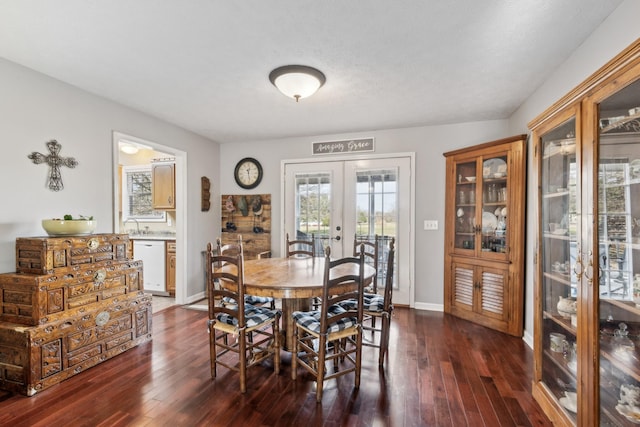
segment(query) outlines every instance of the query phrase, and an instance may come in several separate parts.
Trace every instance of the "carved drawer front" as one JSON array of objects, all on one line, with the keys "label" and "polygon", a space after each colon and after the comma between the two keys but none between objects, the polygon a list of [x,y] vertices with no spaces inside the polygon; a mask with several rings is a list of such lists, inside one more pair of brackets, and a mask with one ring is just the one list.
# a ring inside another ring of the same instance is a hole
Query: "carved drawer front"
[{"label": "carved drawer front", "polygon": [[30,396],[117,355],[139,344],[151,340],[152,334],[151,295],[140,294],[140,296],[120,302],[104,302],[96,304],[93,311],[41,325],[27,327],[0,321],[0,388]]},{"label": "carved drawer front", "polygon": [[76,266],[97,263],[104,261],[124,261],[128,257],[130,242],[128,234],[96,234],[83,236],[45,237],[25,238],[16,238],[16,271],[20,273],[41,274],[52,274],[60,270]]},{"label": "carved drawer front", "polygon": [[93,310],[93,305],[107,301],[118,301],[128,298],[134,298],[143,293],[143,267],[141,261],[110,261],[97,264],[91,264],[77,267],[60,274],[38,275],[14,273],[0,274],[0,320],[28,325],[37,325]]}]

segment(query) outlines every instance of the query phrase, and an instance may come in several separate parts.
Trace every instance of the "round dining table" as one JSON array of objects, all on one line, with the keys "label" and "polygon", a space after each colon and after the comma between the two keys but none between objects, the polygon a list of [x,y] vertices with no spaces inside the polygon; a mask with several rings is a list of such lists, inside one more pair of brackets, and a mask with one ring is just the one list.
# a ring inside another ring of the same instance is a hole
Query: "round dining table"
[{"label": "round dining table", "polygon": [[[271,297],[282,300],[282,328],[285,338],[283,349],[293,349],[293,334],[294,328],[292,315],[294,311],[309,311],[311,297],[322,297],[325,257],[316,257],[314,258],[268,258],[245,260],[244,265],[244,275],[245,293],[250,295]],[[356,266],[347,263],[332,269],[332,276],[355,275],[359,273]],[[375,268],[365,264],[364,279],[364,287],[368,286],[372,281],[375,275]],[[357,285],[353,282],[345,285],[345,291],[352,290]],[[336,291],[340,291],[339,287]]]}]

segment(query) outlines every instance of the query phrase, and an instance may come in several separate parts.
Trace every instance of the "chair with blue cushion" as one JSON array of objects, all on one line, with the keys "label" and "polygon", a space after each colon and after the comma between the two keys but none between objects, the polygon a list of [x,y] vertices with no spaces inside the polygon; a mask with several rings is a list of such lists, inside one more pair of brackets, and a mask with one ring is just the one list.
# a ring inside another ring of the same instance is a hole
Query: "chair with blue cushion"
[{"label": "chair with blue cushion", "polygon": [[[217,364],[239,373],[241,393],[246,393],[247,369],[258,365],[266,359],[273,359],[274,373],[279,374],[280,365],[279,322],[282,312],[270,308],[254,306],[245,302],[243,275],[243,253],[241,244],[235,256],[214,254],[213,244],[208,243],[206,256],[208,265],[212,267],[212,272],[208,274],[209,310],[208,328],[210,341],[211,375],[215,380],[217,372]],[[230,352],[236,354],[237,358],[220,357]],[[237,304],[222,304],[222,300],[234,300]]]},{"label": "chair with blue cushion", "polygon": [[[301,311],[293,312],[294,328],[294,347],[292,351],[292,379],[296,381],[298,365],[302,367],[314,376],[316,381],[316,400],[321,403],[324,381],[336,378],[353,372],[355,377],[355,388],[359,388],[360,382],[362,339],[364,268],[364,255],[330,260],[330,247],[326,247],[325,254],[323,293],[319,310],[305,312]],[[354,298],[359,303],[355,309],[341,308],[340,303]],[[327,370],[325,365],[333,362],[333,370]],[[344,267],[352,267],[349,274],[344,273]]]},{"label": "chair with blue cushion", "polygon": [[[378,363],[382,368],[385,358],[388,354],[390,326],[393,309],[392,299],[393,293],[394,260],[395,256],[395,238],[390,239],[387,255],[387,259],[384,282],[384,288],[378,293],[365,292],[363,298],[363,311],[364,315],[363,330],[372,332],[372,340],[364,339],[363,346],[367,346],[379,348],[379,354]],[[352,299],[341,303],[341,306],[346,309],[356,309],[358,300]],[[381,319],[381,324],[377,327],[375,321],[376,317]],[[380,334],[378,339],[374,338],[376,333]]]},{"label": "chair with blue cushion", "polygon": [[[242,235],[238,234],[238,243],[231,243],[223,245],[220,238],[217,239],[217,255],[224,255],[233,256],[239,253],[242,247]],[[256,306],[268,305],[271,309],[275,309],[275,299],[269,297],[249,295],[245,295],[245,303],[247,303]],[[226,299],[222,303],[229,304],[233,304],[236,302]],[[259,258],[268,256],[265,252],[258,255]]]}]

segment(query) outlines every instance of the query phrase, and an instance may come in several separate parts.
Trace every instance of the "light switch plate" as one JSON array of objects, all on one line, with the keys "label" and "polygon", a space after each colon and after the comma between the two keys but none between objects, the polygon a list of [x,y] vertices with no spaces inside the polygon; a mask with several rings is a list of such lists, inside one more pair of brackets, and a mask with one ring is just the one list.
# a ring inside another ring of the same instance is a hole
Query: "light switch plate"
[{"label": "light switch plate", "polygon": [[424,220],[424,230],[438,230],[438,221],[436,220]]}]

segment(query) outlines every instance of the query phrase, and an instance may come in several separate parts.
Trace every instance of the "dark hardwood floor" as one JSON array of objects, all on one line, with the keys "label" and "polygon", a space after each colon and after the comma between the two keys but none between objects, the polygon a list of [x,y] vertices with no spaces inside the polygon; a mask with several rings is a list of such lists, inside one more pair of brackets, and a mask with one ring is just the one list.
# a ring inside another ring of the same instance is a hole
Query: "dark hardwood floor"
[{"label": "dark hardwood floor", "polygon": [[130,350],[32,397],[0,392],[0,425],[23,426],[401,426],[507,426],[552,425],[531,397],[532,353],[523,341],[441,313],[397,308],[393,319],[389,360],[383,373],[377,368],[377,349],[364,347],[362,382],[359,390],[353,390],[353,376],[348,376],[326,386],[322,403],[316,406],[313,380],[308,375],[299,375],[295,382],[290,379],[290,365],[285,357],[281,375],[275,376],[270,366],[258,367],[248,372],[247,394],[240,395],[237,375],[221,369],[215,381],[210,378],[208,341],[205,312],[174,306],[153,315],[153,341]]}]

